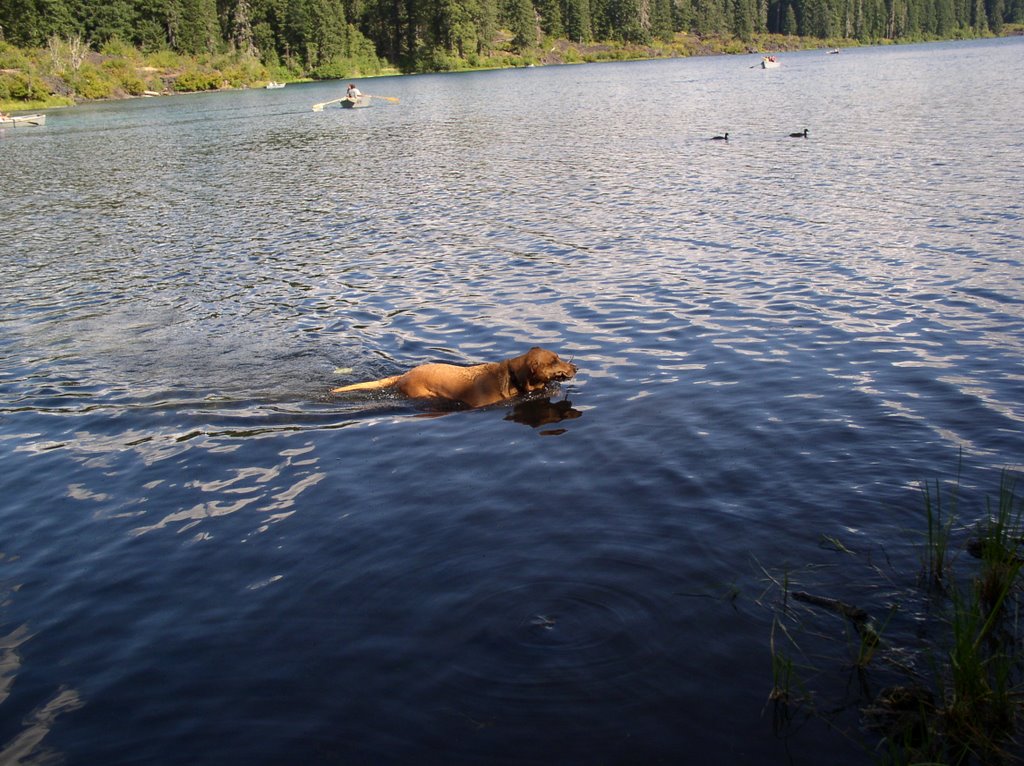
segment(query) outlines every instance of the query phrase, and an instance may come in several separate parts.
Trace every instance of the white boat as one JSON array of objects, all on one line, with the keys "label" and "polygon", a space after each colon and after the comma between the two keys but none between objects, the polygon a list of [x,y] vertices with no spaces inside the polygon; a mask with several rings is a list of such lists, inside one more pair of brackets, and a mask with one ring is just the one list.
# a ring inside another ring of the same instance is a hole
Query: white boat
[{"label": "white boat", "polygon": [[266,84],[266,89],[277,89],[285,87],[285,83],[281,83],[273,81]]},{"label": "white boat", "polygon": [[11,127],[18,127],[41,126],[45,124],[45,114],[35,114],[33,115],[11,116],[0,119],[0,128]]},{"label": "white boat", "polygon": [[780,66],[780,62],[773,56],[766,56],[762,58],[761,67],[764,69],[778,68]]}]

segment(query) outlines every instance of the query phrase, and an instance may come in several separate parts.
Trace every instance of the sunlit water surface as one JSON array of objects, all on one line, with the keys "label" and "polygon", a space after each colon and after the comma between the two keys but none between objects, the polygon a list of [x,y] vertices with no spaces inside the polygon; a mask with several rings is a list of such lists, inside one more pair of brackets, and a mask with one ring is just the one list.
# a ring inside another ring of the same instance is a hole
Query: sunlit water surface
[{"label": "sunlit water surface", "polygon": [[[401,99],[361,110],[309,109],[340,94],[342,83],[97,104],[49,114],[45,128],[0,132],[0,393],[0,762],[30,762],[49,752],[70,764],[533,764],[772,763],[871,762],[859,741],[857,685],[836,691],[842,736],[813,714],[806,725],[773,727],[770,637],[777,576],[880,612],[915,588],[923,504],[917,482],[956,478],[977,516],[1004,467],[1020,468],[1024,445],[1024,224],[1023,39],[788,54],[779,70],[761,71],[753,55],[364,80],[363,91]],[[536,343],[573,358],[581,373],[546,400],[449,413],[386,396],[331,397],[330,387],[433,361],[472,363],[517,355]],[[847,642],[841,620],[822,615],[820,631]],[[885,587],[865,576],[867,559],[885,563]]]}]

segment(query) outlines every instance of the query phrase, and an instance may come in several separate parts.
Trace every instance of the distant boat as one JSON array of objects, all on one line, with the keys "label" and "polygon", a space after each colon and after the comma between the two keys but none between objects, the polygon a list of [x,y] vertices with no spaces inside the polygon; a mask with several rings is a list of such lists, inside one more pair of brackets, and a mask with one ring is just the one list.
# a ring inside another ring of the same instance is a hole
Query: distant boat
[{"label": "distant boat", "polygon": [[13,127],[18,127],[41,126],[45,124],[45,114],[33,114],[35,115],[12,116],[0,120],[0,128]]},{"label": "distant boat", "polygon": [[835,55],[840,53],[840,49],[833,49],[827,52],[831,55]]},{"label": "distant boat", "polygon": [[362,108],[371,106],[371,97],[366,95],[362,95],[355,99],[345,98],[340,100],[340,105],[344,108]]},{"label": "distant boat", "polygon": [[776,68],[780,67],[780,63],[775,56],[764,56],[761,62],[761,66],[763,69]]},{"label": "distant boat", "polygon": [[273,81],[267,83],[266,89],[277,89],[285,87],[285,83],[281,83]]}]

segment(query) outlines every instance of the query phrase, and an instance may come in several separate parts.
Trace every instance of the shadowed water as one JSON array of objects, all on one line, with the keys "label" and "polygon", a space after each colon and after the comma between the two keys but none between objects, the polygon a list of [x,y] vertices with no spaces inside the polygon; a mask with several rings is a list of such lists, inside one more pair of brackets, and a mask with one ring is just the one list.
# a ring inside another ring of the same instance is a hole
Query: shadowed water
[{"label": "shadowed water", "polygon": [[[915,583],[923,506],[915,482],[961,476],[965,493],[993,491],[1002,467],[1020,468],[1024,435],[1024,192],[1019,78],[1022,39],[787,54],[779,70],[761,71],[753,55],[360,80],[361,90],[402,101],[313,113],[310,105],[340,96],[341,82],[93,105],[48,114],[45,129],[0,132],[2,327],[0,331],[0,762],[21,763],[51,752],[71,764],[776,763],[871,762],[858,740],[855,705],[843,713],[848,738],[815,724],[777,735],[765,704],[771,687],[769,573],[824,563],[816,587],[840,598],[863,599],[838,556],[819,547],[823,534],[884,555],[898,575],[870,608]],[[385,395],[329,396],[329,388],[435,360],[463,364],[513,357],[537,343],[574,360],[581,372],[548,399],[447,414]]]}]

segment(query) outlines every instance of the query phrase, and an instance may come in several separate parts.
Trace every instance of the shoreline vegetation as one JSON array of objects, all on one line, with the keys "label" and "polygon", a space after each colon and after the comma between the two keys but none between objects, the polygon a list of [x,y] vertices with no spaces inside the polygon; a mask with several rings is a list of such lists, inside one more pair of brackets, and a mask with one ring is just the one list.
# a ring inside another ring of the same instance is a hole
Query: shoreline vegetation
[{"label": "shoreline vegetation", "polygon": [[[53,109],[87,101],[261,87],[274,83],[368,78],[392,75],[561,65],[576,63],[820,49],[833,50],[862,45],[1024,35],[1024,0],[776,0],[748,6],[731,0],[719,9],[716,0],[583,0],[583,11],[576,0],[505,0],[487,9],[488,0],[459,0],[425,25],[407,13],[391,18],[375,14],[372,1],[335,0],[157,0],[145,6],[177,7],[177,17],[145,19],[129,0],[108,0],[85,5],[93,15],[79,18],[71,9],[55,14],[52,7],[67,0],[8,0],[13,11],[0,9],[0,113]],[[209,18],[198,31],[185,28],[184,5],[209,8]],[[313,5],[323,11],[338,3],[333,17],[312,15]],[[460,16],[471,5],[483,17]],[[361,12],[359,26],[345,20]],[[635,4],[639,10],[633,20],[628,12]]]},{"label": "shoreline vegetation", "polygon": [[[1005,764],[1022,762],[1024,715],[1024,671],[1021,614],[1024,604],[1024,499],[1018,489],[1019,474],[1004,470],[996,496],[967,502],[958,479],[945,485],[922,482],[923,506],[919,575],[892,568],[885,552],[851,547],[834,537],[822,536],[821,547],[844,561],[773,572],[762,568],[767,586],[764,596],[773,614],[769,645],[773,681],[765,712],[770,709],[777,736],[788,736],[810,720],[822,721],[834,732],[861,746],[872,761],[879,764]],[[856,605],[797,589],[802,586],[827,589],[826,578],[846,593],[858,592]],[[835,566],[847,574],[842,585],[824,573]]]}]

